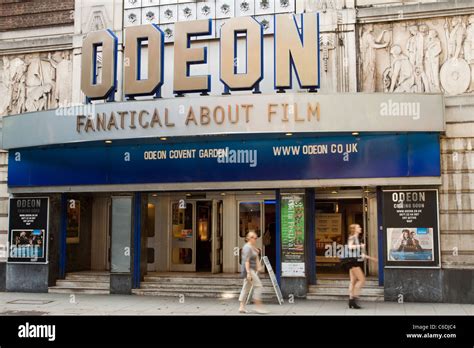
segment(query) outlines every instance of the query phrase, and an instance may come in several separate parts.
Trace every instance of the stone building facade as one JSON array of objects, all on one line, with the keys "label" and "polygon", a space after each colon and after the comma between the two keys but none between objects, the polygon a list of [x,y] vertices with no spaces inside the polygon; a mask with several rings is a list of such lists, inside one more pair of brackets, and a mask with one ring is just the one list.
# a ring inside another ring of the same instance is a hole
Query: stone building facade
[{"label": "stone building facade", "polygon": [[[393,287],[386,289],[386,299],[396,299],[402,288],[406,297],[415,300],[430,298],[440,301],[444,298],[471,296],[466,288],[457,290],[453,284],[464,276],[471,277],[474,266],[474,200],[473,189],[474,165],[474,68],[473,64],[474,30],[474,10],[472,1],[447,1],[405,6],[359,8],[358,12],[359,70],[359,91],[364,92],[378,91],[388,93],[444,93],[445,100],[446,133],[441,137],[442,183],[440,191],[441,271],[435,276],[428,276],[421,271],[414,271],[412,276],[419,279],[410,287],[401,280],[395,281]],[[425,295],[415,289],[424,283],[429,285],[420,287],[427,289]],[[385,274],[396,277],[397,272]]]},{"label": "stone building facade", "polygon": [[[229,17],[253,15],[263,26],[265,35],[271,36],[273,29],[273,14],[280,13],[320,12],[321,93],[442,93],[445,97],[445,112],[446,130],[441,139],[442,183],[440,187],[440,221],[441,269],[436,271],[420,270],[385,270],[385,300],[398,300],[402,294],[406,300],[443,302],[474,301],[472,287],[469,294],[462,293],[466,288],[456,288],[448,285],[464,278],[472,279],[474,272],[474,3],[469,0],[448,1],[338,0],[249,0],[183,1],[158,0],[36,1],[0,0],[0,95],[7,97],[0,100],[0,115],[6,115],[52,109],[72,103],[83,103],[85,99],[80,89],[82,39],[88,32],[107,28],[112,29],[119,39],[118,62],[122,61],[123,29],[130,26],[151,23],[159,24],[165,35],[165,43],[173,43],[174,22],[211,18],[216,29],[212,35],[203,40],[218,38],[220,25]],[[3,151],[0,155],[0,236],[6,241],[8,196],[6,184],[7,170],[7,156]],[[220,95],[224,90],[217,80],[211,94]],[[262,91],[272,91],[272,80],[262,82]],[[173,97],[172,86],[164,87],[163,98]],[[117,101],[123,100],[120,82],[115,97]],[[118,81],[122,81],[122,66],[118,67]],[[164,78],[170,80],[171,72],[166,71]],[[423,292],[416,289],[425,283]]]},{"label": "stone building facade", "polygon": [[[71,54],[74,24],[74,0],[1,0],[0,8],[0,115],[7,115],[54,108],[61,104],[71,100],[72,81]],[[0,155],[0,240],[2,245],[6,245],[7,237],[8,212],[7,171],[7,152],[1,150]],[[5,253],[2,252],[1,258],[4,263]],[[0,129],[2,124],[0,116]]]}]

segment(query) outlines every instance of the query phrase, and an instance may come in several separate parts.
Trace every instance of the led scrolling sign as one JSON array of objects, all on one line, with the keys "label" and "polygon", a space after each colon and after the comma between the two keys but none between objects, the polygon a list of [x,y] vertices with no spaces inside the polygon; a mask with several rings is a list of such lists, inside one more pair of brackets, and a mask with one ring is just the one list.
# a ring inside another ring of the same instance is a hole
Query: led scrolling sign
[{"label": "led scrolling sign", "polygon": [[[274,89],[283,90],[292,88],[292,71],[295,71],[300,88],[311,90],[319,89],[319,15],[315,13],[301,14],[300,29],[294,15],[283,14],[275,16],[274,47]],[[219,53],[219,79],[223,84],[226,92],[242,90],[258,90],[259,83],[263,78],[263,29],[260,23],[251,17],[230,18],[221,28]],[[125,28],[124,33],[124,75],[123,86],[125,98],[132,99],[137,96],[161,95],[161,88],[164,82],[164,33],[157,25],[152,24]],[[106,99],[112,102],[117,88],[117,67],[118,37],[110,30],[104,30],[89,33],[83,42],[82,55],[82,71],[81,88],[88,100]],[[206,64],[208,60],[207,47],[192,47],[192,38],[212,34],[212,20],[196,20],[198,21],[179,22],[175,24],[173,91],[178,96],[188,93],[210,93],[211,75],[191,75],[190,69],[193,64]],[[237,52],[237,41],[240,37],[246,39],[246,72],[238,72],[236,64]],[[148,48],[148,73],[146,79],[141,76],[141,57],[144,41]],[[102,68],[100,82],[97,78],[97,57],[100,51],[102,56]]]}]

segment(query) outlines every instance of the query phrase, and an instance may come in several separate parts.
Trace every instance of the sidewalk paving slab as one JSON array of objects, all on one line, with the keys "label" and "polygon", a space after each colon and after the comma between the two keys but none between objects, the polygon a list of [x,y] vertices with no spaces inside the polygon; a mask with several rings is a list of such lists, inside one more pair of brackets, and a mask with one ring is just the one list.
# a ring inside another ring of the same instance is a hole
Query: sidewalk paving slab
[{"label": "sidewalk paving slab", "polygon": [[[239,305],[237,299],[218,299],[185,297],[184,304],[178,297],[161,297],[126,295],[92,295],[78,294],[73,297],[73,303],[69,294],[27,293],[0,293],[0,315],[111,315],[115,316],[132,315],[191,315],[195,316],[218,315],[232,316],[253,315],[258,315],[253,304],[246,306],[252,312],[248,314],[242,314],[238,313]],[[326,315],[345,315],[349,316],[382,315],[425,315],[429,316],[458,315],[474,315],[474,304],[426,303],[370,302],[358,301],[363,308],[359,310],[349,309],[346,301],[320,301],[297,299],[293,303],[289,303],[287,299],[282,306],[277,303],[265,303],[265,309],[269,311],[269,315],[299,315],[303,316]],[[33,301],[29,304],[13,303],[10,302],[23,300]],[[45,300],[44,304],[37,304],[41,300]]]}]

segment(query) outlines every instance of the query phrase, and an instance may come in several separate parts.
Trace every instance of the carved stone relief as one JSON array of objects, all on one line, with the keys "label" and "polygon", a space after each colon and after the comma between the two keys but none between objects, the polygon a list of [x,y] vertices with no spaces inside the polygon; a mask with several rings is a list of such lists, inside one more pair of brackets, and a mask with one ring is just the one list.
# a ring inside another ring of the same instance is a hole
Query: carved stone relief
[{"label": "carved stone relief", "polygon": [[448,95],[457,95],[474,91],[474,15],[425,20],[414,22],[395,22],[388,24],[367,24],[362,27],[359,34],[360,52],[360,85],[363,92],[427,93],[444,93]]},{"label": "carved stone relief", "polygon": [[71,93],[72,63],[69,51],[57,51],[55,52],[39,53],[11,56],[3,56],[0,66],[0,95],[2,95],[0,103],[0,115],[18,114],[20,113],[45,110],[67,105],[71,102]]},{"label": "carved stone relief", "polygon": [[109,19],[111,16],[110,14],[113,10],[113,6],[111,9],[110,1],[108,5],[106,4],[102,4],[95,2],[84,2],[81,11],[81,33],[85,34],[92,31],[95,31],[113,27],[113,21]]}]

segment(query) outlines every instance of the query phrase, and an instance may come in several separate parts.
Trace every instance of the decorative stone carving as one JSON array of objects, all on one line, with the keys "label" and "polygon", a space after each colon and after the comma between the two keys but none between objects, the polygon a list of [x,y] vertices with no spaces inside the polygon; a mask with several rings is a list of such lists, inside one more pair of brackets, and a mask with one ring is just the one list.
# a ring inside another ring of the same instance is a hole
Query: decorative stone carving
[{"label": "decorative stone carving", "polygon": [[466,30],[466,37],[464,43],[464,57],[467,62],[470,66],[471,72],[471,81],[469,89],[469,92],[474,92],[474,15],[470,15],[468,19],[468,26]]},{"label": "decorative stone carving", "polygon": [[451,58],[441,67],[440,77],[441,83],[443,87],[446,94],[453,95],[457,95],[466,92],[471,82],[471,74],[469,66],[465,60],[460,58]]},{"label": "decorative stone carving", "polygon": [[185,21],[196,20],[197,16],[196,12],[197,8],[195,3],[187,3],[183,4],[179,4],[178,7],[178,21]]},{"label": "decorative stone carving", "polygon": [[215,16],[215,2],[213,1],[207,1],[205,2],[198,2],[197,5],[197,19],[205,19],[214,18]]},{"label": "decorative stone carving", "polygon": [[235,12],[234,9],[234,1],[230,0],[216,0],[216,18],[220,19],[221,18],[228,18],[233,17]]},{"label": "decorative stone carving", "polygon": [[419,26],[415,25],[410,26],[409,29],[410,36],[407,42],[406,50],[409,61],[412,64],[415,81],[415,92],[421,93],[425,91],[429,92],[429,85],[427,77],[424,68],[424,63],[425,43],[427,40],[427,28],[424,24]]},{"label": "decorative stone carving", "polygon": [[[427,19],[422,22],[408,21],[401,21],[377,25],[367,24],[362,27],[360,34],[360,81],[361,90],[365,92],[375,92],[380,91],[405,93],[445,93],[449,95],[456,95],[468,92],[474,92],[474,15],[468,16],[458,16],[441,19]],[[386,32],[390,32],[390,38],[383,38]],[[390,49],[382,50],[387,44],[391,45]],[[374,32],[380,33],[376,38]]]},{"label": "decorative stone carving", "polygon": [[39,111],[67,105],[71,102],[71,91],[72,65],[69,51],[56,51],[58,52],[40,53],[33,53],[22,56],[2,56],[2,69],[0,73],[1,78],[0,83],[0,93],[2,96],[0,103],[0,115],[15,114],[26,112]]},{"label": "decorative stone carving", "polygon": [[466,29],[461,17],[453,17],[450,26],[448,18],[446,20],[445,26],[447,41],[448,53],[448,57],[456,59],[460,57],[461,50],[465,32]]},{"label": "decorative stone carving", "polygon": [[416,78],[414,72],[413,66],[411,62],[409,57],[403,54],[400,45],[395,45],[390,49],[390,53],[392,56],[392,60],[390,70],[386,74],[386,85],[389,86],[388,91],[397,93],[404,92],[415,92],[416,86]]},{"label": "decorative stone carving", "polygon": [[363,29],[360,42],[360,49],[362,65],[362,82],[363,90],[367,92],[375,92],[376,86],[375,82],[376,80],[376,50],[387,47],[390,42],[382,42],[384,35],[387,31],[386,29],[382,31],[376,39],[373,33],[374,29],[373,25],[369,24]]},{"label": "decorative stone carving", "polygon": [[321,58],[323,62],[323,69],[325,72],[329,72],[328,71],[329,51],[335,49],[336,47],[335,43],[336,39],[334,34],[323,34],[321,35],[320,36],[320,50],[322,53]]},{"label": "decorative stone carving", "polygon": [[308,11],[320,11],[324,13],[328,10],[339,10],[343,8],[343,6],[344,2],[339,0],[306,0],[305,3],[305,10]]},{"label": "decorative stone carving", "polygon": [[255,13],[255,5],[254,1],[244,0],[237,0],[235,6],[236,16],[245,16],[254,15]]},{"label": "decorative stone carving", "polygon": [[89,23],[88,27],[88,31],[96,31],[101,30],[105,28],[105,21],[103,12],[99,10],[100,11],[96,11],[92,12]]},{"label": "decorative stone carving", "polygon": [[436,30],[430,29],[428,35],[426,46],[426,51],[424,59],[424,68],[426,73],[427,83],[427,89],[433,92],[439,93],[441,91],[440,86],[440,79],[439,75],[440,63],[440,57],[442,50],[441,42],[439,38]]},{"label": "decorative stone carving", "polygon": [[67,106],[72,102],[71,97],[71,93],[72,87],[71,83],[72,71],[72,62],[69,51],[63,51],[61,52],[57,51],[52,56],[52,63],[56,71],[55,91],[53,100],[55,100],[58,106]]}]

